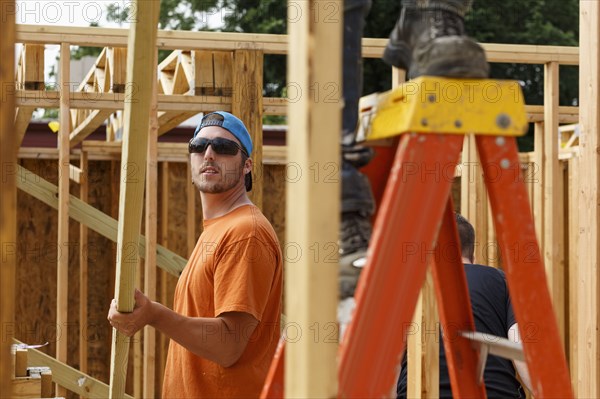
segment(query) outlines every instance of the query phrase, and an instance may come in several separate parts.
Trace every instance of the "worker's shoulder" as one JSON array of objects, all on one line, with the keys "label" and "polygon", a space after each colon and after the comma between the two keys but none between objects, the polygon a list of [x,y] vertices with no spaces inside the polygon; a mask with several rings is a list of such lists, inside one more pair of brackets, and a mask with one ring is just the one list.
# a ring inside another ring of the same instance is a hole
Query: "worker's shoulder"
[{"label": "worker's shoulder", "polygon": [[237,208],[232,214],[226,223],[226,227],[229,233],[236,235],[241,239],[246,238],[257,238],[261,239],[277,240],[275,232],[271,224],[258,207],[254,205],[248,205]]},{"label": "worker's shoulder", "polygon": [[497,268],[485,265],[477,264],[465,264],[465,269],[466,273],[470,275],[475,276],[482,278],[495,279],[505,281],[507,280],[503,271]]}]

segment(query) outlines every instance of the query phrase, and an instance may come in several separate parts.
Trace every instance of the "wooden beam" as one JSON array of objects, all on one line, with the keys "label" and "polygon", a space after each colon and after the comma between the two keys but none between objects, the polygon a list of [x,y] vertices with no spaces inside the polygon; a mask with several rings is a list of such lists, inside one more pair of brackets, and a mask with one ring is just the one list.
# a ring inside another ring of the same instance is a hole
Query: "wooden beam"
[{"label": "wooden beam", "polygon": [[[235,75],[240,74],[240,70],[235,69],[236,73],[234,76],[234,53],[227,51],[213,51],[214,69],[214,80],[215,94],[219,96],[232,97],[235,77]],[[262,57],[260,62],[262,66]],[[262,75],[261,80],[262,82]]]},{"label": "wooden beam", "polygon": [[565,190],[568,196],[568,216],[566,219],[567,224],[568,246],[568,278],[569,282],[568,291],[568,305],[569,303],[568,314],[569,337],[568,346],[569,362],[571,377],[571,383],[574,389],[574,397],[580,397],[578,393],[579,386],[578,379],[579,373],[578,369],[579,365],[579,350],[578,329],[580,325],[580,316],[578,312],[580,307],[577,302],[578,298],[579,274],[579,256],[578,252],[579,230],[579,209],[578,192],[579,184],[578,179],[580,178],[578,157],[567,160],[568,168],[568,185]]},{"label": "wooden beam", "polygon": [[422,363],[423,370],[420,397],[424,399],[429,398],[439,398],[439,353],[440,349],[439,344],[441,337],[439,333],[439,318],[433,279],[430,268],[427,273],[422,292],[422,317],[418,336],[422,341],[423,358]]},{"label": "wooden beam", "polygon": [[565,333],[565,297],[563,224],[562,187],[563,181],[561,168],[558,157],[559,149],[558,116],[559,94],[559,62],[551,62],[544,65],[544,121],[543,156],[544,160],[543,169],[543,199],[544,204],[543,219],[543,232],[544,236],[542,250],[548,285],[558,323],[558,329],[564,345]]},{"label": "wooden beam", "polygon": [[461,177],[461,214],[473,225],[475,232],[475,262],[489,264],[490,247],[488,239],[488,197],[485,185],[483,179],[483,171],[482,166],[479,160],[475,143],[475,135],[466,136],[463,144],[462,159],[460,167]]},{"label": "wooden beam", "polygon": [[262,209],[263,195],[263,167],[262,163],[263,149],[263,131],[262,127],[263,109],[262,99],[263,77],[263,52],[255,50],[236,50],[234,54],[234,65],[233,70],[237,71],[233,76],[232,113],[242,120],[249,132],[253,143],[253,149],[251,157],[254,162],[252,174],[253,182],[252,190],[249,194],[250,200],[257,206]]},{"label": "wooden beam", "polygon": [[110,115],[114,111],[105,109],[103,110],[93,110],[86,118],[86,119],[76,126],[70,134],[69,138],[70,142],[70,146],[73,147],[82,141],[96,130]]},{"label": "wooden beam", "polygon": [[[108,215],[98,210],[75,197],[71,195],[69,203],[69,214],[77,222],[82,223],[103,236],[115,242],[117,241],[117,221]],[[18,188],[57,210],[58,206],[58,201],[57,197],[58,189],[56,186],[30,171],[16,164],[17,184]],[[156,254],[157,258],[157,265],[174,276],[178,277],[187,263],[187,260],[162,246],[157,246]],[[144,236],[139,235],[139,255],[144,256],[146,245]]]},{"label": "wooden beam", "polygon": [[[286,35],[223,32],[161,31],[157,33],[157,45],[158,49],[209,50],[226,50],[233,51],[241,48],[261,50],[266,54],[288,54],[288,42],[292,39]],[[118,46],[123,47],[127,45],[127,29],[84,27],[76,27],[25,25],[18,24],[17,29],[16,41],[25,43],[58,44],[63,41],[67,41],[74,45],[95,47]],[[503,44],[483,43],[489,62],[508,62],[540,64],[557,60],[561,65],[577,65],[579,61],[579,51],[578,47]],[[381,58],[388,39],[380,38],[364,38],[362,54],[366,58]],[[299,19],[300,13],[304,11],[300,4],[292,3],[288,9],[294,20]]]},{"label": "wooden beam", "polygon": [[[16,137],[14,133],[15,107],[14,90],[4,90],[0,112],[0,165],[2,165],[0,199],[0,244],[3,256],[0,257],[0,326],[13,326],[15,321],[15,296],[17,252],[17,206],[16,179],[17,155]],[[15,27],[16,5],[14,0],[0,0],[0,19],[2,23],[2,33],[0,37],[0,87],[7,88],[14,85],[15,69]],[[0,397],[8,397],[12,396],[11,387],[12,364],[11,347],[11,340],[14,334],[14,328],[5,328],[3,332],[3,339],[0,343]]]},{"label": "wooden beam", "polygon": [[[161,164],[161,173],[160,177],[161,183],[161,189],[160,194],[161,198],[160,213],[161,244],[168,247],[169,237],[168,233],[169,215],[169,165],[168,161]],[[169,339],[165,334],[159,333],[158,375],[164,376],[166,361]],[[160,272],[160,295],[159,302],[165,305],[169,303],[167,295],[168,288],[168,277],[163,269]],[[157,385],[159,393],[162,391],[162,379],[159,379]]]},{"label": "wooden beam", "polygon": [[160,136],[168,132],[174,128],[178,126],[183,122],[197,114],[196,112],[191,113],[191,112],[186,113],[184,112],[161,112],[158,118],[159,127],[158,134]]},{"label": "wooden beam", "polygon": [[[288,19],[289,42],[288,82],[295,82],[302,94],[296,102],[289,104],[288,121],[289,125],[288,146],[295,150],[288,153],[289,162],[298,166],[299,180],[287,180],[286,221],[286,242],[295,244],[303,254],[293,263],[286,256],[285,280],[294,284],[285,284],[285,305],[288,325],[298,326],[298,333],[304,334],[300,340],[287,340],[285,364],[285,397],[334,397],[337,392],[336,358],[338,346],[328,342],[320,335],[318,340],[305,338],[304,333],[337,325],[336,311],[338,298],[338,280],[337,245],[339,230],[340,195],[339,173],[341,117],[341,53],[330,49],[342,49],[342,1],[328,2],[340,12],[330,22],[314,17],[313,11],[319,8],[319,0],[310,0],[293,3],[302,16]],[[335,177],[331,180],[326,178],[326,173],[334,167]],[[319,96],[308,95],[317,89]],[[292,330],[287,328],[288,338],[291,338]],[[332,101],[324,101],[326,96]]]},{"label": "wooden beam", "polygon": [[[148,65],[155,65],[156,38],[160,1],[155,0],[149,1],[134,1],[136,14],[130,26],[128,45],[127,74],[125,89],[126,98],[132,99],[124,104],[124,117],[122,175],[120,188],[115,293],[117,308],[120,312],[131,312],[134,307],[135,274],[139,253],[139,234],[141,223],[146,166],[148,133],[154,73],[154,67],[148,69]],[[110,380],[110,398],[119,398],[124,395],[129,347],[129,340],[117,330],[113,328]]]},{"label": "wooden beam", "polygon": [[[58,168],[58,207],[57,264],[57,293],[56,324],[61,328],[68,328],[68,292],[69,246],[69,210],[70,160],[69,156],[70,110],[69,86],[70,82],[70,44],[62,43],[60,49],[60,83],[61,91],[59,117],[60,127],[58,134],[58,147],[59,151]],[[67,363],[67,353],[68,335],[64,334],[56,341],[56,358],[63,363]],[[65,396],[66,392],[59,387],[57,391],[57,396]]]},{"label": "wooden beam", "polygon": [[19,107],[16,111],[15,121],[14,134],[16,137],[16,148],[20,147],[31,119],[32,114],[35,110],[35,107]]},{"label": "wooden beam", "polygon": [[[30,367],[39,366],[49,367],[52,371],[52,378],[55,383],[84,398],[97,399],[107,399],[109,392],[109,386],[101,381],[89,376],[82,372],[36,349],[28,348],[27,351],[28,364]],[[129,394],[122,397],[129,399],[133,399]],[[23,345],[20,341],[14,340],[15,343]]]},{"label": "wooden beam", "polygon": [[[157,230],[158,214],[158,148],[157,144],[158,136],[157,87],[156,70],[154,70],[151,107],[150,112],[150,123],[148,135],[146,179],[145,212],[145,226],[146,242],[144,278],[144,293],[152,300],[156,300],[156,248],[158,244]],[[143,355],[143,381],[142,398],[155,398],[156,340],[156,330],[148,325],[144,330]],[[155,61],[159,55],[155,51]]]},{"label": "wooden beam", "polygon": [[195,96],[211,96],[215,95],[214,78],[214,71],[213,56],[211,51],[192,51],[192,57],[194,69],[194,77],[193,84]]},{"label": "wooden beam", "polygon": [[195,231],[196,223],[195,210],[196,188],[192,181],[192,176],[191,161],[186,164],[186,228],[186,234],[187,254],[190,258],[196,243],[196,236]]},{"label": "wooden beam", "polygon": [[[80,223],[79,262],[80,271],[79,280],[79,368],[81,372],[87,373],[88,359],[88,343],[89,339],[86,333],[87,332],[88,314],[87,308],[88,304],[88,228],[84,223]],[[82,174],[80,180],[80,200],[86,204],[88,200],[89,184],[88,152],[82,151],[80,157],[80,170]]]},{"label": "wooden beam", "polygon": [[600,156],[597,151],[600,146],[600,84],[600,3],[596,1],[581,1],[579,2],[580,12],[580,67],[579,71],[580,129],[579,197],[579,240],[578,251],[579,255],[578,272],[578,350],[578,383],[577,391],[578,397],[600,398],[600,351],[599,316],[600,295],[599,291],[600,235],[600,194],[599,190],[600,178]]}]

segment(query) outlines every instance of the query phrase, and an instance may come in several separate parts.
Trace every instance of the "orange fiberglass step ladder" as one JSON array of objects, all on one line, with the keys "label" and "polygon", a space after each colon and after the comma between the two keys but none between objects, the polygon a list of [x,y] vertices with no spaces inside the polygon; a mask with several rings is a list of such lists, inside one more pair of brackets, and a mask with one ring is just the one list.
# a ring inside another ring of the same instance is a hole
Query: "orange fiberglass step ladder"
[{"label": "orange fiberglass step ladder", "polygon": [[[482,398],[486,397],[482,374],[488,352],[526,361],[535,398],[573,398],[568,370],[547,285],[545,272],[536,237],[526,189],[522,178],[515,137],[525,133],[527,125],[523,96],[517,81],[465,80],[430,77],[420,77],[374,99],[363,114],[361,123],[369,140],[401,135],[394,163],[374,228],[366,266],[362,273],[356,293],[357,304],[352,321],[340,347],[339,398],[378,398],[388,396],[394,384],[405,344],[407,328],[411,322],[419,293],[425,279],[428,260],[432,257],[432,270],[453,394],[457,398]],[[501,339],[492,340],[475,331],[450,193],[465,134],[474,134],[492,210],[493,219],[515,315],[520,326],[535,326],[535,334],[528,334],[521,345]],[[283,345],[279,346],[263,391],[263,397],[283,397]]]}]

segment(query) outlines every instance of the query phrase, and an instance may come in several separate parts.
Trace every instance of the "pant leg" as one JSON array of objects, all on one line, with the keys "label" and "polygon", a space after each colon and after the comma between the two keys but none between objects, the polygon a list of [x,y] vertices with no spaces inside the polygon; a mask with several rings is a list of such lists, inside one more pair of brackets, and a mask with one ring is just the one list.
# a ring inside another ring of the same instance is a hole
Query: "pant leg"
[{"label": "pant leg", "polygon": [[344,2],[343,63],[343,91],[344,105],[342,113],[342,144],[345,146],[352,146],[355,141],[355,134],[358,118],[358,104],[363,88],[362,53],[361,44],[365,23],[365,19],[371,7],[371,0],[347,0]]},{"label": "pant leg", "polygon": [[472,4],[473,0],[402,0],[402,7],[411,8],[416,8],[441,9],[451,11],[456,13],[464,17],[467,12],[470,8]]}]

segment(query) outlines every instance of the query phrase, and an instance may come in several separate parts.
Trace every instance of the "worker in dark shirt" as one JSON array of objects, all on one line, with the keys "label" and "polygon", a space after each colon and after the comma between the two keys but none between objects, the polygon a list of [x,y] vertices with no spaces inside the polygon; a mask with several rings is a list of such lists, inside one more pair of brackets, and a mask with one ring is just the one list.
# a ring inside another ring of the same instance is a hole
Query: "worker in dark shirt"
[{"label": "worker in dark shirt", "polygon": [[[461,250],[473,313],[476,331],[508,339],[515,342],[520,342],[518,326],[513,311],[504,273],[500,270],[492,267],[474,264],[474,242],[475,234],[472,225],[460,214],[456,213],[456,219],[461,246]],[[517,376],[517,370],[525,386],[530,387],[529,376],[525,362],[514,361],[489,354],[484,371],[484,380],[488,398],[525,398],[525,394]],[[452,398],[451,386],[448,371],[446,357],[442,340],[440,341],[439,378],[439,398]],[[407,386],[407,377],[406,356],[404,356],[401,372],[397,385],[397,398],[406,398]]]}]

